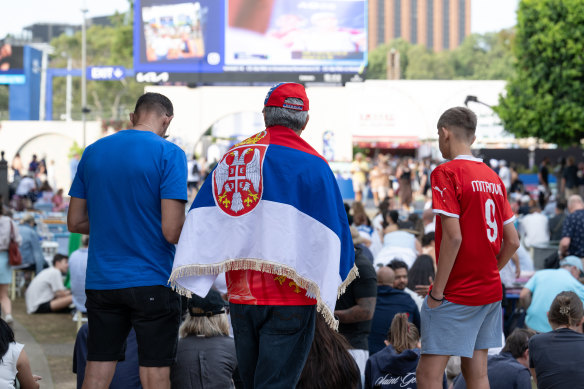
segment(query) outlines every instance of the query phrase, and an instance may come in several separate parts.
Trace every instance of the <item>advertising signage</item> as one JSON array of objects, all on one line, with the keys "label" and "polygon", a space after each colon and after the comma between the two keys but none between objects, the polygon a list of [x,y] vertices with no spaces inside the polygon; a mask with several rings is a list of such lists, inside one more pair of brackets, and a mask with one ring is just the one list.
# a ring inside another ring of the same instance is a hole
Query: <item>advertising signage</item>
[{"label": "advertising signage", "polygon": [[0,84],[24,84],[26,79],[23,60],[24,54],[24,46],[13,45],[8,42],[0,40]]},{"label": "advertising signage", "polygon": [[134,51],[134,68],[137,78],[152,78],[161,73],[168,73],[168,82],[216,83],[220,82],[247,83],[281,81],[344,82],[362,71],[367,62],[367,0],[201,0],[186,2],[182,0],[139,0],[135,2]]}]

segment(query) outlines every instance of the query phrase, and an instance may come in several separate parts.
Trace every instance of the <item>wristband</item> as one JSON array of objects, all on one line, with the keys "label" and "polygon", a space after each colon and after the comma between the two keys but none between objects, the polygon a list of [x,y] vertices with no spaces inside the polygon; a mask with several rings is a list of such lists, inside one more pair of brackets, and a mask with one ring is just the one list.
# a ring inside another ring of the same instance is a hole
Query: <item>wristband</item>
[{"label": "wristband", "polygon": [[435,298],[432,294],[430,290],[428,294],[429,296],[429,297],[435,301],[440,302],[441,302],[445,299],[444,298],[440,299]]}]

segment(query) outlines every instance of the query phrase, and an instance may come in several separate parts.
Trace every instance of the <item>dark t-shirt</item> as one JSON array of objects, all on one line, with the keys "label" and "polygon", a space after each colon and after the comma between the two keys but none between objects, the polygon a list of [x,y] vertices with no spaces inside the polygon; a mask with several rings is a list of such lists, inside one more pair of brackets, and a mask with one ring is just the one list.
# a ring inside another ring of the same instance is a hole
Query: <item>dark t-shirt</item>
[{"label": "dark t-shirt", "polygon": [[562,239],[562,234],[563,224],[567,216],[565,213],[555,214],[552,218],[549,219],[548,227],[549,225],[550,239],[552,241],[558,241]]},{"label": "dark t-shirt", "polygon": [[566,188],[571,189],[577,186],[578,177],[577,174],[578,170],[576,166],[574,165],[570,165],[565,168],[563,172],[563,178],[565,178],[566,182]]},{"label": "dark t-shirt", "polygon": [[541,166],[539,171],[541,176],[541,178],[544,184],[548,185],[549,183],[549,171],[547,167],[548,166],[542,165],[544,166]]},{"label": "dark t-shirt", "polygon": [[[502,389],[531,389],[531,375],[528,369],[517,361],[510,353],[502,352],[502,353],[488,357],[488,379],[491,388]],[[467,389],[466,383],[461,373],[455,379],[453,389]]]},{"label": "dark t-shirt", "polygon": [[237,363],[234,340],[227,336],[203,337],[199,337],[195,335],[191,335],[184,338],[180,339],[178,343],[176,360],[172,367],[170,376],[173,389],[188,389],[195,388],[218,389],[226,389],[233,388],[232,376],[237,366]]},{"label": "dark t-shirt", "polygon": [[529,342],[529,347],[530,367],[535,369],[538,385],[538,389],[555,389],[582,388],[584,384],[584,335],[566,328],[562,328],[547,333],[543,333],[533,336]]},{"label": "dark t-shirt", "polygon": [[[357,247],[355,253],[355,264],[358,269],[359,275],[346,289],[346,291],[337,301],[335,310],[342,310],[351,308],[357,304],[356,299],[371,297],[375,298],[377,295],[377,279],[375,270],[372,264],[366,257],[361,249]],[[368,350],[368,337],[371,327],[371,320],[352,323],[339,323],[339,331],[349,342],[352,348],[357,349]]]}]

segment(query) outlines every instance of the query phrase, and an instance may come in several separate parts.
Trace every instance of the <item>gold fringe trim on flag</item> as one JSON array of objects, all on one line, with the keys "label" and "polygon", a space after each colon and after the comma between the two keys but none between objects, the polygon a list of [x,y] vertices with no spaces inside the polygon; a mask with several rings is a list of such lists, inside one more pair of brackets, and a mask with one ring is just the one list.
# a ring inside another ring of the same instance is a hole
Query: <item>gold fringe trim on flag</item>
[{"label": "gold fringe trim on flag", "polygon": [[[174,269],[169,279],[170,286],[178,293],[187,297],[192,297],[192,292],[178,284],[177,280],[184,277],[212,275],[234,270],[253,270],[280,276],[284,276],[290,279],[300,287],[306,290],[310,295],[315,296],[317,303],[317,311],[322,314],[326,322],[333,330],[338,331],[338,322],[329,308],[322,300],[318,285],[313,281],[300,276],[297,273],[292,267],[259,259],[245,258],[247,259],[230,259],[219,263],[203,265],[185,265]],[[337,296],[340,297],[345,291],[347,286],[359,275],[357,267],[353,266],[347,277],[338,288]]]}]

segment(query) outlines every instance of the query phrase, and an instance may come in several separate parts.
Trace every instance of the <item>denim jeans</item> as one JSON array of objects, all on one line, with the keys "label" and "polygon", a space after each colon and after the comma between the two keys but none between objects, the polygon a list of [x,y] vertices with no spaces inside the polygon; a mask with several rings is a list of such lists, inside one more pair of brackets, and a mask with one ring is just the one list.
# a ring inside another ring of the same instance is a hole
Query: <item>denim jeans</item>
[{"label": "denim jeans", "polygon": [[245,388],[250,389],[276,388],[289,389],[295,387],[299,379],[311,347],[315,329],[316,305],[298,306],[269,306],[236,304],[230,303],[230,315],[233,328],[239,372]]}]

